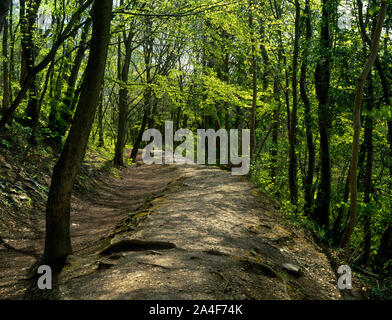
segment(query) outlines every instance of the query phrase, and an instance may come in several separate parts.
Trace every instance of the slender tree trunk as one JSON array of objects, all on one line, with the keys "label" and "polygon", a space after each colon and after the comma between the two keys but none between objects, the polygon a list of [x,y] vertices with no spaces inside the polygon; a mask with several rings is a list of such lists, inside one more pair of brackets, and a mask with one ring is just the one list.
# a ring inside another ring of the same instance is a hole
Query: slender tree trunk
[{"label": "slender tree trunk", "polygon": [[289,146],[290,144],[289,157],[289,182],[291,203],[296,206],[298,202],[298,192],[297,169],[296,140],[297,114],[298,103],[297,90],[298,82],[297,78],[298,62],[299,42],[300,32],[299,28],[300,14],[300,8],[299,1],[295,0],[296,15],[295,16],[295,36],[294,43],[292,84],[292,88],[293,104],[290,119]]},{"label": "slender tree trunk", "polygon": [[[229,72],[230,67],[229,66],[229,53],[224,49],[225,51],[223,61],[223,75],[224,81],[228,84],[230,83]],[[230,108],[229,103],[225,102],[224,106],[225,114],[224,112],[225,118],[225,128],[228,132],[228,138],[230,142]],[[231,163],[231,159],[230,150],[228,153],[228,163],[230,164]]]},{"label": "slender tree trunk", "polygon": [[[60,146],[63,138],[68,128],[67,123],[69,123],[71,116],[69,111],[68,113],[61,104],[61,98],[63,78],[61,76],[56,78],[52,78],[51,89],[53,94],[50,105],[50,111],[48,121],[48,127],[53,137],[51,140],[55,145]],[[55,72],[55,73],[65,69],[65,64],[63,60]]]},{"label": "slender tree trunk", "polygon": [[273,120],[272,137],[271,158],[272,156],[271,163],[271,167],[270,172],[271,178],[274,184],[278,181],[276,180],[278,165],[277,166],[278,160],[278,151],[279,129],[279,114],[281,106],[280,87],[279,79],[276,75],[274,83],[274,91],[275,101],[277,105],[273,113]]},{"label": "slender tree trunk", "polygon": [[[128,110],[128,88],[121,86],[119,92],[119,115],[117,135],[117,141],[115,149],[114,165],[119,166],[124,166],[124,149],[126,141],[127,126]],[[122,84],[126,84],[128,80],[128,76],[131,59],[131,54],[130,50],[131,46],[131,41],[130,37],[126,43],[126,52],[124,62],[120,76]]]},{"label": "slender tree trunk", "polygon": [[[87,39],[88,33],[89,33],[90,23],[86,23],[82,30],[82,34],[80,40],[80,46],[77,51],[71,70],[70,76],[68,77],[66,93],[63,99],[63,103],[66,110],[73,111],[71,107],[75,105],[73,102],[75,98],[75,88],[79,73],[83,60],[85,56],[85,52],[88,47],[85,43]],[[70,125],[72,119],[68,119]]]},{"label": "slender tree trunk", "polygon": [[254,32],[253,27],[254,29],[253,22],[253,7],[254,5],[253,0],[249,0],[249,26],[251,34],[251,60],[252,58],[251,70],[250,70],[252,78],[252,105],[250,123],[249,127],[250,129],[250,157],[252,162],[254,156],[256,141],[255,129],[257,102],[257,69],[256,50]]},{"label": "slender tree trunk", "polygon": [[[338,246],[341,240],[342,234],[342,224],[346,211],[346,209],[344,205],[340,206],[338,210],[337,217],[334,222],[332,230],[334,245]],[[346,205],[349,199],[350,191],[349,186],[350,172],[350,168],[349,168],[346,179],[344,191],[343,202]]]},{"label": "slender tree trunk", "polygon": [[[25,81],[27,77],[31,72],[35,65],[35,58],[36,52],[34,40],[33,41],[35,30],[35,22],[37,17],[37,13],[41,2],[41,0],[21,0],[20,3],[21,10],[20,11],[20,20],[22,37],[21,40],[21,85]],[[29,99],[25,113],[28,120],[27,121],[30,127],[34,127],[37,123],[36,119],[38,119],[38,95],[37,78],[35,74],[31,80],[29,90]]]},{"label": "slender tree trunk", "polygon": [[98,137],[99,135],[98,147],[102,148],[105,146],[104,139],[103,121],[104,119],[103,107],[104,101],[104,91],[103,87],[105,86],[102,86],[100,97],[100,100],[98,108]]},{"label": "slender tree trunk", "polygon": [[386,12],[388,5],[388,0],[382,0],[381,6],[376,28],[374,32],[369,58],[364,67],[358,80],[357,88],[354,105],[354,130],[352,154],[350,177],[350,191],[351,195],[350,200],[350,217],[349,222],[342,239],[342,246],[348,249],[352,233],[356,224],[357,218],[357,171],[358,163],[359,141],[361,129],[361,110],[363,97],[364,85],[367,77],[377,57],[380,38],[382,27],[386,16]]},{"label": "slender tree trunk", "polygon": [[9,81],[9,105],[13,98],[13,94],[11,84],[15,76],[14,58],[15,56],[14,52],[15,52],[14,48],[15,38],[13,30],[13,5],[12,1],[10,2],[9,13],[8,25],[9,27]]},{"label": "slender tree trunk", "polygon": [[[288,66],[286,69],[285,67],[285,89],[284,91],[286,108],[287,118],[287,132],[290,133],[291,131],[291,121],[290,102],[290,96],[289,91],[290,83],[289,70]],[[286,55],[284,55],[283,58],[283,64],[286,65],[287,63]]]},{"label": "slender tree trunk", "polygon": [[131,152],[131,157],[130,157],[135,163],[137,155],[137,154],[142,141],[142,137],[145,129],[147,125],[148,119],[150,112],[151,94],[147,91],[144,96],[145,102],[145,108],[143,117],[140,130],[139,130],[135,143]]},{"label": "slender tree trunk", "polygon": [[[3,98],[2,105],[4,109],[4,110],[8,108],[9,104],[9,97],[10,93],[9,82],[9,70],[8,66],[9,62],[7,58],[6,60],[3,61]],[[8,19],[4,18],[3,43],[2,41],[2,52],[4,57],[8,57]]]},{"label": "slender tree trunk", "polygon": [[152,81],[151,70],[152,65],[153,43],[153,39],[151,33],[151,27],[152,29],[151,21],[148,21],[147,28],[148,26],[147,33],[148,37],[144,46],[144,60],[146,68],[146,88],[144,92],[144,105],[145,103],[144,113],[140,130],[139,129],[138,135],[132,150],[130,158],[134,161],[136,161],[137,154],[142,141],[142,137],[147,125],[151,109],[152,101],[152,90],[151,85]]},{"label": "slender tree trunk", "polygon": [[[113,162],[115,166],[124,166],[124,150],[127,138],[128,127],[127,123],[128,119],[128,89],[124,86],[128,82],[132,51],[132,47],[131,47],[134,35],[135,34],[131,25],[131,29],[127,35],[124,31],[123,34],[123,38],[125,46],[125,55],[123,64],[121,67],[121,43],[119,43],[118,48],[118,76],[121,84],[119,91],[119,115],[117,133],[117,139],[115,149],[115,154]],[[119,3],[122,4],[123,0]]]},{"label": "slender tree trunk", "polygon": [[320,142],[321,166],[321,174],[320,183],[314,210],[314,217],[318,222],[320,226],[328,227],[329,225],[330,202],[331,194],[331,169],[329,143],[329,122],[330,112],[329,99],[330,77],[331,70],[330,69],[331,42],[330,35],[330,21],[331,1],[326,0],[322,0],[322,13],[321,34],[320,43],[321,57],[316,67],[315,76],[315,81],[316,91],[319,103],[319,120]]},{"label": "slender tree trunk", "polygon": [[[40,99],[38,103],[38,113],[37,113],[39,116],[43,103],[47,90],[49,82],[50,79],[53,74],[55,62],[53,60],[49,67],[45,78],[44,87],[41,94]],[[35,136],[36,137],[37,126],[36,124],[33,128],[30,138],[30,143],[35,144],[36,142]],[[35,119],[36,123],[38,124],[39,118]]]},{"label": "slender tree trunk", "polygon": [[99,99],[99,95],[104,77],[108,46],[110,37],[110,22],[112,14],[112,0],[95,0],[92,14],[93,20],[93,28],[90,54],[87,66],[86,76],[83,83],[79,101],[71,128],[65,144],[58,161],[54,168],[46,209],[46,227],[45,248],[43,260],[47,264],[56,266],[64,263],[66,256],[72,252],[70,234],[70,203],[72,190],[76,176],[80,166],[80,163],[84,155]]},{"label": "slender tree trunk", "polygon": [[308,168],[306,173],[304,189],[305,196],[305,207],[304,209],[305,215],[310,216],[312,211],[313,203],[313,183],[315,163],[315,151],[313,139],[312,126],[312,118],[310,102],[308,95],[307,84],[306,84],[308,65],[308,61],[307,59],[309,51],[309,47],[312,36],[311,16],[309,0],[306,0],[305,12],[306,34],[306,42],[304,52],[303,63],[301,68],[300,89],[301,94],[301,98],[304,104],[306,136],[308,153]]},{"label": "slender tree trunk", "polygon": [[[280,118],[280,112],[282,104],[281,99],[281,85],[279,75],[279,73],[276,73],[274,83],[274,96],[277,107],[274,111],[273,118],[272,146],[271,157],[272,155],[271,172],[271,178],[276,187],[277,180],[276,178],[277,174],[278,166],[278,142],[279,138]],[[283,57],[283,49],[280,41],[279,45],[278,54],[278,69],[280,70]],[[280,193],[279,188],[276,188],[275,194],[278,198]],[[278,13],[278,17],[280,20],[280,16]]]},{"label": "slender tree trunk", "polygon": [[373,119],[371,113],[373,109],[374,105],[374,94],[372,78],[370,75],[368,83],[367,94],[368,98],[366,103],[368,112],[365,119],[365,135],[366,161],[365,175],[364,188],[364,203],[366,204],[364,220],[364,246],[363,263],[365,266],[368,264],[370,256],[372,238],[371,227],[372,220],[371,219],[371,209],[368,207],[371,202],[372,184],[373,156]]}]

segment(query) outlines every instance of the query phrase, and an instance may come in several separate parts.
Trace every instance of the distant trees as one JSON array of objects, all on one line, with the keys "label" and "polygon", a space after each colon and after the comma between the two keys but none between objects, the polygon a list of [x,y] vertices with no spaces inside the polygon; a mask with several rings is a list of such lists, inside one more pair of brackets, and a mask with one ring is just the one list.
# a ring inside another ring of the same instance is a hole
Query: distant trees
[{"label": "distant trees", "polygon": [[53,44],[48,52],[37,65],[33,66],[25,76],[15,97],[9,108],[4,112],[2,117],[0,121],[0,129],[2,128],[13,119],[16,111],[20,105],[24,98],[27,92],[31,87],[37,74],[44,70],[52,61],[56,57],[57,51],[64,41],[77,31],[77,27],[75,30],[75,26],[86,9],[92,4],[93,0],[86,0],[75,12],[69,20],[68,24],[65,26],[63,25],[60,29],[61,31],[56,37]]}]

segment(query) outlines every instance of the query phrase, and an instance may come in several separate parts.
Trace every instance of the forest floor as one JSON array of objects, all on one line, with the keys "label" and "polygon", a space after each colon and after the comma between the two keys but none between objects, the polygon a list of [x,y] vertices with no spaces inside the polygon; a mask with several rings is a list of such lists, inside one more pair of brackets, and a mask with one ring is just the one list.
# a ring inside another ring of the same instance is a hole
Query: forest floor
[{"label": "forest floor", "polygon": [[73,197],[71,231],[74,253],[61,273],[56,277],[54,291],[37,291],[35,281],[26,280],[26,272],[43,251],[44,231],[44,214],[39,215],[34,222],[35,236],[4,237],[5,242],[13,248],[0,248],[0,298],[33,299],[45,298],[52,299],[343,299],[337,287],[337,277],[323,249],[313,239],[308,233],[289,224],[276,208],[276,204],[243,177],[232,176],[230,172],[213,167],[193,165],[139,165],[128,167],[122,170],[119,177],[105,177],[97,180],[93,192],[77,194]]}]

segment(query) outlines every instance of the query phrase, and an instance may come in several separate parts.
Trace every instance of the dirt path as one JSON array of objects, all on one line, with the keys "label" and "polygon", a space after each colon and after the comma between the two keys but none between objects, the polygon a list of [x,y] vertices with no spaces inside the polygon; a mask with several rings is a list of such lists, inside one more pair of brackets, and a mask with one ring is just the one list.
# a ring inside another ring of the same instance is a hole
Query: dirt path
[{"label": "dirt path", "polygon": [[[146,166],[138,167],[134,166],[123,170],[120,178],[106,177],[100,179],[95,183],[97,190],[90,194],[79,194],[73,197],[71,213],[71,231],[72,243],[75,256],[89,254],[113,231],[116,226],[128,213],[144,204],[147,198],[164,190],[168,183],[176,178],[177,174],[173,168],[157,166]],[[3,239],[14,248],[10,249],[0,245],[0,299],[19,298],[24,295],[27,285],[23,280],[32,264],[36,262],[42,253],[44,245],[45,214],[43,209],[18,218],[24,227],[7,228],[8,233]]]},{"label": "dirt path", "polygon": [[153,200],[136,212],[107,239],[77,252],[59,277],[56,298],[63,299],[341,299],[336,278],[326,257],[318,246],[301,230],[287,226],[271,203],[242,177],[234,177],[228,172],[214,168],[201,166],[142,167],[125,170],[122,181],[102,189],[91,207],[75,207],[84,212],[84,220],[78,220],[80,235],[74,227],[74,238],[83,237],[84,223],[91,225],[91,237],[101,237],[104,230],[98,227],[88,220],[99,215],[103,225],[107,226],[109,220],[114,222],[128,211],[135,192],[140,192],[143,185],[134,180],[133,175],[146,171],[146,179],[151,179],[151,173],[155,174],[158,183],[150,190],[152,194],[161,188],[164,178],[177,178],[164,195]]}]

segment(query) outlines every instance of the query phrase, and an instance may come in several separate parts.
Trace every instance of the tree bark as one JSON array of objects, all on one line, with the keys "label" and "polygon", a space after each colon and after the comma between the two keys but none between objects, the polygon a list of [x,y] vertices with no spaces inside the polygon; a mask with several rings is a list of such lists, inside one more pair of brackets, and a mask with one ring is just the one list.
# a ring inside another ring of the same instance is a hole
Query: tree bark
[{"label": "tree bark", "polygon": [[[35,65],[35,60],[36,50],[34,41],[35,25],[37,14],[41,1],[42,0],[20,0],[20,16],[21,38],[21,85],[25,81],[27,77],[32,71]],[[35,127],[38,122],[38,92],[36,75],[34,75],[31,80],[29,88],[29,99],[25,113],[27,118],[27,124],[31,127]]]},{"label": "tree bark", "polygon": [[104,119],[103,107],[104,101],[104,92],[103,85],[101,91],[100,96],[100,100],[98,108],[98,134],[99,138],[98,145],[99,148],[103,148],[105,146],[104,139],[103,121]]},{"label": "tree bark", "polygon": [[[9,71],[8,64],[9,62],[7,58],[3,63],[3,98],[2,105],[4,110],[8,109],[9,103],[10,90],[9,83]],[[3,40],[2,45],[2,52],[4,57],[8,57],[8,21],[5,17],[4,20]]]},{"label": "tree bark", "polygon": [[300,16],[300,8],[299,1],[295,0],[295,7],[296,11],[295,20],[295,33],[294,46],[293,59],[292,82],[292,92],[293,102],[290,120],[289,143],[290,146],[289,151],[289,179],[290,197],[292,205],[297,205],[298,201],[298,192],[297,169],[296,140],[297,114],[298,103],[297,90],[298,82],[297,78],[298,62],[299,42],[300,32],[299,28]]},{"label": "tree bark", "polygon": [[249,26],[251,34],[251,60],[252,58],[251,68],[250,72],[252,77],[252,103],[250,123],[249,127],[250,131],[250,158],[252,162],[255,151],[256,139],[255,130],[257,102],[257,69],[256,50],[253,26],[253,4],[254,6],[253,0],[249,0]]},{"label": "tree bark", "polygon": [[[281,93],[279,79],[276,75],[274,82],[274,95],[275,101],[277,105],[273,113],[273,120],[272,135],[271,158],[271,162],[270,173],[272,181],[275,185],[277,183],[277,179],[276,179],[278,167],[278,149],[279,133],[279,129],[280,119],[279,114],[281,107],[281,100],[280,95]],[[277,192],[278,194],[278,190],[276,187]]]},{"label": "tree bark", "polygon": [[93,10],[93,28],[90,54],[87,66],[86,76],[82,85],[81,95],[78,104],[73,122],[65,144],[58,161],[54,168],[46,209],[46,228],[45,247],[43,259],[46,264],[53,265],[62,265],[67,257],[72,251],[70,235],[70,203],[72,190],[76,176],[86,149],[87,144],[99,99],[99,94],[104,76],[108,47],[110,36],[110,24],[112,13],[112,0],[95,0]]},{"label": "tree bark", "polygon": [[323,0],[322,3],[322,13],[321,34],[320,43],[321,57],[316,67],[315,74],[315,80],[316,92],[319,103],[319,112],[318,116],[319,120],[320,144],[321,166],[321,178],[314,210],[314,217],[320,226],[328,227],[329,225],[330,202],[331,194],[331,169],[329,143],[329,114],[330,110],[329,101],[330,76],[331,70],[330,62],[331,56],[330,52],[331,48],[330,30],[330,19],[331,1]]},{"label": "tree bark", "polygon": [[[65,105],[65,109],[71,112],[73,111],[74,102],[75,96],[74,94],[77,80],[82,63],[85,56],[85,52],[89,46],[85,44],[89,32],[90,23],[86,23],[83,29],[80,40],[80,46],[77,51],[71,70],[70,76],[68,77],[66,93],[63,99],[63,104]],[[71,123],[71,119],[68,119],[69,123]]]},{"label": "tree bark", "polygon": [[342,223],[344,220],[345,212],[346,214],[346,209],[345,205],[346,205],[349,199],[349,191],[350,193],[349,185],[350,173],[350,169],[349,167],[345,183],[343,201],[344,205],[340,206],[338,210],[337,217],[334,222],[332,230],[333,239],[334,245],[338,246],[341,240],[343,227],[342,229]]},{"label": "tree bark", "polygon": [[[124,166],[124,149],[126,142],[127,127],[128,113],[128,90],[125,86],[128,81],[129,69],[131,61],[132,48],[131,46],[134,33],[131,29],[127,37],[124,36],[125,46],[125,56],[122,68],[120,69],[121,71],[119,75],[121,83],[119,91],[119,114],[117,136],[117,140],[115,148],[114,165],[119,166]],[[121,57],[119,54],[119,59]]]},{"label": "tree bark", "polygon": [[152,80],[151,70],[152,66],[153,49],[154,43],[151,32],[152,26],[151,20],[147,22],[147,39],[144,45],[144,60],[146,68],[146,87],[144,93],[144,113],[140,129],[134,145],[132,150],[130,158],[134,161],[136,161],[137,154],[142,141],[142,137],[145,129],[148,123],[148,121],[152,104],[152,90],[151,86]]},{"label": "tree bark", "polygon": [[370,256],[372,235],[371,230],[371,210],[369,206],[371,202],[372,184],[373,158],[373,119],[371,113],[374,107],[374,96],[373,83],[370,75],[368,83],[367,92],[368,99],[366,104],[368,112],[365,119],[365,135],[364,139],[365,144],[366,160],[365,176],[364,187],[364,202],[366,206],[365,208],[364,225],[364,240],[363,263],[365,266],[368,264]]},{"label": "tree bark", "polygon": [[304,104],[306,136],[308,153],[308,168],[306,173],[304,189],[305,197],[305,207],[304,209],[305,215],[310,216],[312,211],[313,203],[313,183],[315,163],[315,151],[313,139],[312,126],[312,122],[311,107],[306,83],[308,66],[308,62],[307,58],[309,53],[309,44],[311,40],[312,36],[311,16],[309,0],[306,0],[305,10],[306,36],[306,42],[304,52],[303,63],[301,69],[300,87],[301,97]]}]

